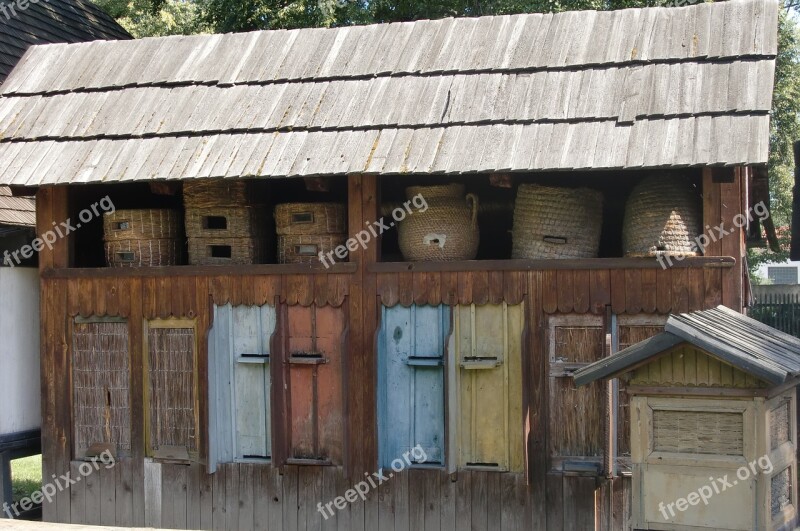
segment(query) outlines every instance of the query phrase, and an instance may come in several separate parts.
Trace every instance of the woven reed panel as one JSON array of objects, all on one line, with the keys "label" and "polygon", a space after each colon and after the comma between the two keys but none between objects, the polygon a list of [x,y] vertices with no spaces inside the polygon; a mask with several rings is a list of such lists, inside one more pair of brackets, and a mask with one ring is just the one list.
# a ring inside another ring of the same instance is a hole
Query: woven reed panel
[{"label": "woven reed panel", "polygon": [[653,414],[653,446],[655,451],[700,454],[727,455],[743,455],[743,415],[739,413],[727,413],[665,410],[655,410]]},{"label": "woven reed panel", "polygon": [[100,443],[115,444],[118,450],[130,451],[131,447],[129,387],[128,323],[97,323],[75,323],[72,336],[73,389],[73,424],[76,458],[82,457],[93,444]]},{"label": "woven reed panel", "polygon": [[150,445],[154,451],[161,446],[185,447],[190,451],[196,451],[198,446],[195,425],[195,389],[194,385],[195,341],[193,329],[179,328],[151,328],[148,332],[148,366],[149,372],[148,385],[150,408]]},{"label": "woven reed panel", "polygon": [[769,412],[770,438],[770,442],[771,450],[774,450],[786,442],[790,441],[791,426],[790,411],[790,402],[786,401],[777,407]]},{"label": "woven reed panel", "polygon": [[777,516],[782,510],[791,505],[793,484],[792,480],[791,467],[788,467],[771,478],[770,485],[770,504],[772,517]]}]

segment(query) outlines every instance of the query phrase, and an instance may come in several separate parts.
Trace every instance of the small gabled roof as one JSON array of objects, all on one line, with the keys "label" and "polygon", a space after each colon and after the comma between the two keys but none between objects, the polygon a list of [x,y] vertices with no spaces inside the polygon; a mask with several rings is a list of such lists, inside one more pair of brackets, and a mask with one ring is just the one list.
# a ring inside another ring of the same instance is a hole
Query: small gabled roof
[{"label": "small gabled roof", "polygon": [[678,344],[688,343],[749,374],[773,385],[782,384],[792,377],[800,375],[800,340],[723,306],[714,309],[670,316],[665,326],[665,332],[627,348],[609,357],[584,367],[574,373],[575,384],[579,386],[601,379],[617,376],[658,356]]},{"label": "small gabled roof", "polygon": [[219,35],[198,35],[35,47],[22,60],[0,93],[0,183],[21,186],[172,179],[324,176],[354,174],[452,174],[578,170],[642,169],[766,164],[768,157],[769,123],[777,46],[778,3],[774,0],[735,0],[676,7],[513,15],[420,21],[325,29],[312,28]]}]

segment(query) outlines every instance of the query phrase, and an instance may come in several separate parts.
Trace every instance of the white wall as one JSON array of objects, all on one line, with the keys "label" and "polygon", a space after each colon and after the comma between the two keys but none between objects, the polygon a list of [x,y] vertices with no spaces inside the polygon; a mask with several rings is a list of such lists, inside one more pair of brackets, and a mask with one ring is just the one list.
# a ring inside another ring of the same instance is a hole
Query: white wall
[{"label": "white wall", "polygon": [[0,435],[39,428],[41,424],[40,391],[39,315],[39,281],[37,269],[16,267],[0,267]]},{"label": "white wall", "polygon": [[[800,261],[789,261],[781,263],[771,263],[763,264],[757,269],[757,273],[761,278],[766,279],[768,278],[768,268],[772,266],[773,267],[791,267],[800,268]],[[800,279],[800,271],[798,271],[799,275],[798,276]]]}]

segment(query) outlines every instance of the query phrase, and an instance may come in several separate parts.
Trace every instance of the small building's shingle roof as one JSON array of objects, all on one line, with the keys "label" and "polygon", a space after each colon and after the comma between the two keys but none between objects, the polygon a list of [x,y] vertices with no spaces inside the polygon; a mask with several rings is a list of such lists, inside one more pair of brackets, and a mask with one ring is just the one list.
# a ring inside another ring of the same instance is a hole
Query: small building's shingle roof
[{"label": "small building's shingle roof", "polygon": [[0,187],[0,225],[32,227],[36,225],[35,206],[35,199],[28,197],[12,197],[10,191],[7,187]]},{"label": "small building's shingle roof", "polygon": [[89,0],[42,0],[36,3],[28,3],[25,9],[21,9],[17,1],[0,0],[0,83],[5,78],[30,46],[51,43],[73,43],[97,40],[130,39],[130,35],[109,16]]},{"label": "small building's shingle roof", "polygon": [[600,379],[612,377],[623,373],[653,357],[660,355],[674,346],[686,342],[739,369],[773,385],[783,384],[787,379],[800,375],[800,339],[784,333],[723,306],[714,309],[670,316],[665,326],[665,332],[627,348],[607,358],[597,361],[578,370],[573,374],[576,385],[583,385]]},{"label": "small building's shingle roof", "polygon": [[274,177],[348,174],[444,173],[669,167],[765,163],[777,42],[778,3],[773,0],[736,0],[686,7],[593,11],[437,20],[330,29],[302,29],[37,47],[29,52],[4,87],[0,104],[0,182],[22,185],[214,177]]},{"label": "small building's shingle roof", "polygon": [[[0,0],[0,83],[4,82],[8,75],[30,46],[51,43],[73,43],[97,40],[130,39],[130,35],[109,16],[89,0],[46,0],[35,3],[28,3],[26,9],[21,9],[16,1]],[[27,226],[35,226],[35,202],[34,198],[12,197],[8,188],[0,186],[0,225]]]}]

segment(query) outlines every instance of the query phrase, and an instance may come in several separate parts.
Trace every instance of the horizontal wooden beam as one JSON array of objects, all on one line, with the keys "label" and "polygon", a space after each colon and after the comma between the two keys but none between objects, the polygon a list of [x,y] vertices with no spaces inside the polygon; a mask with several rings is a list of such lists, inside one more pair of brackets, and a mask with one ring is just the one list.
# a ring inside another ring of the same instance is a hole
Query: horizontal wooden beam
[{"label": "horizontal wooden beam", "polygon": [[120,268],[105,267],[101,268],[66,268],[45,270],[41,273],[42,278],[68,279],[73,278],[95,278],[171,277],[234,276],[289,275],[345,274],[357,272],[357,263],[336,263],[327,268],[317,262],[312,264],[262,264],[231,266],[183,266]]},{"label": "horizontal wooden beam", "polygon": [[[517,271],[542,270],[647,269],[658,269],[662,267],[655,258],[593,258],[591,259],[551,259],[529,260],[522,259],[500,260],[482,260],[439,262],[391,262],[368,264],[367,272],[378,273],[419,272]],[[688,257],[681,261],[673,260],[673,268],[731,268],[737,263],[734,257]]]}]

